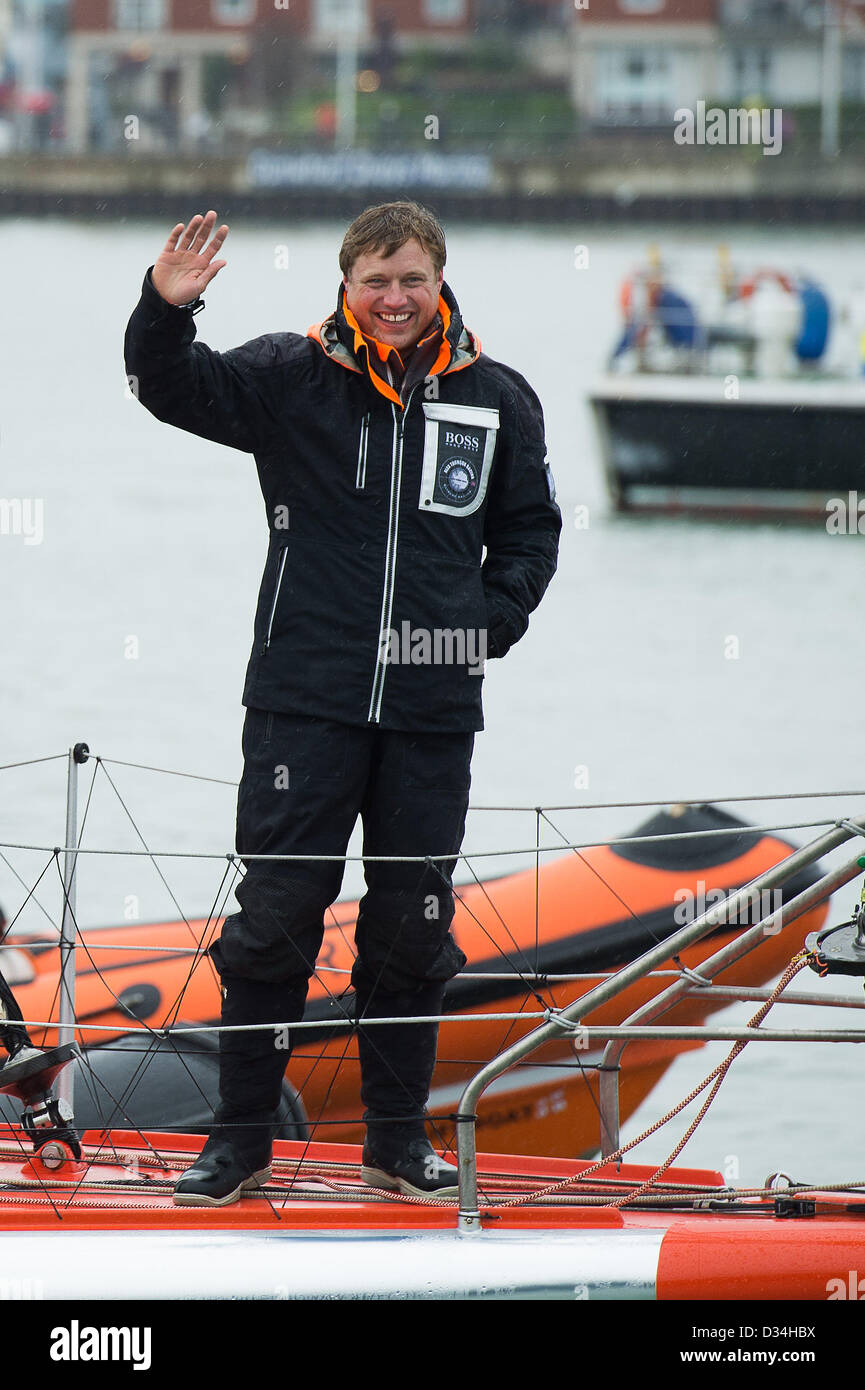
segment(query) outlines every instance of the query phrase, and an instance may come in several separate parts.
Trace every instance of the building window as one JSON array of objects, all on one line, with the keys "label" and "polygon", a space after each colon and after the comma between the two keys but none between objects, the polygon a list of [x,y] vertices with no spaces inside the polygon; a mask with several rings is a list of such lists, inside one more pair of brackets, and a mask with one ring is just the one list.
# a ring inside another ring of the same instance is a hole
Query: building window
[{"label": "building window", "polygon": [[212,0],[212,15],[216,23],[239,25],[251,23],[254,19],[256,0]]},{"label": "building window", "polygon": [[320,38],[332,38],[338,34],[352,33],[359,34],[364,32],[368,24],[367,0],[315,0],[314,20],[316,36]]},{"label": "building window", "polygon": [[462,23],[466,16],[466,5],[465,0],[424,0],[423,11],[425,20],[432,24],[453,24]]},{"label": "building window", "polygon": [[848,47],[843,53],[843,94],[846,99],[860,102],[863,98],[863,63],[863,50]]},{"label": "building window", "polygon": [[115,25],[117,29],[145,32],[163,29],[167,21],[167,0],[115,0]]},{"label": "building window", "polygon": [[658,120],[669,105],[670,75],[669,52],[659,46],[646,45],[639,49],[602,49],[598,51],[595,73],[596,94],[598,106],[608,117],[623,116],[633,119]]},{"label": "building window", "polygon": [[742,99],[759,94],[765,96],[768,92],[771,76],[771,52],[766,49],[736,49],[732,56],[734,80],[737,98]]}]

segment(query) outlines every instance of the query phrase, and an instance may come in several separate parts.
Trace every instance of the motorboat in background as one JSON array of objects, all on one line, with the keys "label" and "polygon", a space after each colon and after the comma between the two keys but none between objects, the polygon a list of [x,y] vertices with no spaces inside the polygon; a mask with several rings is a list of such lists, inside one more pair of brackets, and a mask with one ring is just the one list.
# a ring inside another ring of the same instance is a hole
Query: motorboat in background
[{"label": "motorboat in background", "polygon": [[707,513],[819,519],[865,533],[865,457],[860,446],[865,414],[865,298],[855,294],[840,314],[810,275],[764,267],[745,275],[733,266],[726,248],[721,248],[717,274],[710,283],[682,293],[680,272],[673,278],[654,248],[647,262],[621,288],[623,327],[603,377],[589,392],[609,492],[616,510]]}]

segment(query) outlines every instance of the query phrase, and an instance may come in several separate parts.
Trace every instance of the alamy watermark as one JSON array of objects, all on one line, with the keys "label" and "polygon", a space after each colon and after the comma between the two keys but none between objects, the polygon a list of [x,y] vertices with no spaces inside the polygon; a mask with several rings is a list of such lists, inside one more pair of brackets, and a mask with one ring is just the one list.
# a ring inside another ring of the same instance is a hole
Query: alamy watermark
[{"label": "alamy watermark", "polygon": [[24,498],[0,498],[0,536],[14,535],[23,537],[25,545],[41,545],[44,535],[44,507],[43,498]]},{"label": "alamy watermark", "polygon": [[399,630],[390,627],[382,644],[382,660],[385,664],[408,665],[465,665],[471,675],[483,675],[487,651],[487,630],[483,628],[414,628],[408,620],[403,620]]},{"label": "alamy watermark", "polygon": [[22,1278],[0,1278],[0,1301],[35,1301],[44,1299],[44,1286],[42,1280],[38,1278],[26,1277]]},{"label": "alamy watermark", "polygon": [[[676,906],[673,912],[674,922],[679,925],[685,925],[698,919],[711,909],[726,904],[716,919],[718,924],[743,925],[755,925],[779,912],[783,905],[783,892],[779,889],[763,889],[749,888],[741,890],[738,901],[722,888],[708,889],[704,880],[697,880],[696,891],[691,888],[683,888],[676,891],[673,896]],[[767,935],[774,935],[781,931],[780,923],[767,923],[764,930]]]},{"label": "alamy watermark", "polygon": [[859,1276],[859,1272],[855,1270],[849,1270],[845,1278],[837,1277],[829,1279],[826,1284],[827,1301],[840,1300],[861,1301],[865,1300],[865,1278]]},{"label": "alamy watermark", "polygon": [[697,100],[696,109],[678,108],[674,113],[674,141],[681,145],[749,145],[762,146],[763,155],[778,155],[782,149],[782,108],[707,108],[704,100]]},{"label": "alamy watermark", "polygon": [[74,1318],[68,1326],[61,1325],[52,1329],[49,1356],[54,1361],[118,1361],[131,1362],[134,1370],[148,1370],[152,1363],[150,1327],[129,1326],[111,1327],[82,1325]]},{"label": "alamy watermark", "polygon": [[829,534],[865,534],[865,496],[860,497],[856,491],[849,491],[846,499],[838,497],[828,499],[825,507],[827,515],[826,529]]}]

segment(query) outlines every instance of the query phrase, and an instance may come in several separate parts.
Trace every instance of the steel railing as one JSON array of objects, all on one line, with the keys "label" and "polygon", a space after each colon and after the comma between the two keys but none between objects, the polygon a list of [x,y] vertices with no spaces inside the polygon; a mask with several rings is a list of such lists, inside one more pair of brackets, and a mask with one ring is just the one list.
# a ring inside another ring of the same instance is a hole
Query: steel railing
[{"label": "steel railing", "polygon": [[[821,835],[652,948],[508,1048],[480,1070],[465,1087],[458,1106],[457,1147],[459,1173],[459,1225],[463,1231],[479,1230],[476,1134],[477,1110],[480,1097],[493,1081],[544,1045],[569,1032],[584,1038],[616,1038],[620,1050],[635,1038],[698,1037],[708,1041],[713,1035],[706,1029],[645,1029],[633,1025],[666,1012],[691,986],[687,975],[617,1027],[585,1029],[579,1020],[611,1000],[662,962],[727,922],[755,891],[774,888],[858,834],[865,836],[865,816],[858,820],[847,820]],[[755,948],[767,935],[804,914],[861,873],[865,860],[862,855],[827,874],[702,963],[701,972],[723,968]],[[608,1047],[601,1072],[603,1152],[614,1152],[613,1134],[618,1135],[618,1071]],[[769,1036],[764,1030],[723,1030],[719,1036],[736,1040]],[[818,1040],[825,1035],[816,1031],[795,1035],[800,1040]],[[864,1040],[850,1033],[846,1040]]]}]

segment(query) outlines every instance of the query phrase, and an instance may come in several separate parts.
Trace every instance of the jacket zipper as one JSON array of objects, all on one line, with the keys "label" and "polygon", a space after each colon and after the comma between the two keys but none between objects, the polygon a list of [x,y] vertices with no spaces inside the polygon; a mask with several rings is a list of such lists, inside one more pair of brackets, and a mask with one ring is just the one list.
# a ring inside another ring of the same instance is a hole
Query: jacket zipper
[{"label": "jacket zipper", "polygon": [[380,719],[384,683],[387,668],[388,638],[392,615],[397,547],[405,421],[415,387],[412,386],[400,417],[393,403],[394,426],[388,530],[378,648],[368,716],[368,721],[378,723]]},{"label": "jacket zipper", "polygon": [[286,545],[281,551],[277,580],[269,617],[265,640],[262,650],[262,655],[266,655],[270,645],[273,624],[283,577],[288,550]]},{"label": "jacket zipper", "polygon": [[356,488],[361,489],[365,488],[369,421],[369,411],[363,418],[361,426],[356,478]]}]

